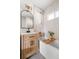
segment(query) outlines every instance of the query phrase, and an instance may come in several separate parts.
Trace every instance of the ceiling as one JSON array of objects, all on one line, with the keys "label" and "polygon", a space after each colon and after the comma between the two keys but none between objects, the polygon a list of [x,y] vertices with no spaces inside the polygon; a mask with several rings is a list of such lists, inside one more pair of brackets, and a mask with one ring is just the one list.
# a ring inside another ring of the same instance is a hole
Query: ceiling
[{"label": "ceiling", "polygon": [[54,0],[21,0],[20,3],[21,1],[21,6],[23,6],[23,4],[28,3],[30,3],[38,7],[43,10],[44,10],[53,3]]}]

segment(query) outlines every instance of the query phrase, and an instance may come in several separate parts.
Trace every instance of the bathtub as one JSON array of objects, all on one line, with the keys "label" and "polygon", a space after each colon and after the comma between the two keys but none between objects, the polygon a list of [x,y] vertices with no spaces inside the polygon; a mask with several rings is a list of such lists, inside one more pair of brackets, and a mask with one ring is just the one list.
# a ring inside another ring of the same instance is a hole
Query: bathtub
[{"label": "bathtub", "polygon": [[58,44],[59,46],[58,40],[55,40],[53,43],[49,44],[47,44],[42,41],[40,41],[40,52],[45,58],[46,59],[59,59],[59,48]]}]

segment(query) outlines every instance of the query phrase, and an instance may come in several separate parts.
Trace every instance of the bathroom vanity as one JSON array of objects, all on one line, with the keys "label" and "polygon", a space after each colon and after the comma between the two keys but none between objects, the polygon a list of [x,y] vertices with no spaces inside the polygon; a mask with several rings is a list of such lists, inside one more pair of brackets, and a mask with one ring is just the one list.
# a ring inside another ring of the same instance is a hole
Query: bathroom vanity
[{"label": "bathroom vanity", "polygon": [[21,36],[20,43],[21,41],[20,45],[21,43],[20,47],[21,45],[20,51],[21,49],[21,59],[25,59],[33,55],[38,51],[39,45],[38,41],[39,39],[42,35],[42,33],[41,32],[35,33],[37,32],[31,32],[29,33],[21,33],[21,34],[20,38]]},{"label": "bathroom vanity", "polygon": [[35,53],[37,52],[38,48],[37,44],[37,40],[36,33],[21,33],[21,39],[20,40],[21,44],[20,47],[21,45],[20,51],[21,49],[21,59],[25,59],[31,56]]}]

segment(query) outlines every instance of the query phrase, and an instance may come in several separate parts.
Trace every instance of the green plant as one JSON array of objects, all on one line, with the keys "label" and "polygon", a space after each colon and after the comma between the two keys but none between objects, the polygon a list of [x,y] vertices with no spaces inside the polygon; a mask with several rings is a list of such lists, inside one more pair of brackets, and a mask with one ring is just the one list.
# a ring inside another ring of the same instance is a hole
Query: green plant
[{"label": "green plant", "polygon": [[54,35],[54,32],[48,31],[49,35],[52,36]]}]

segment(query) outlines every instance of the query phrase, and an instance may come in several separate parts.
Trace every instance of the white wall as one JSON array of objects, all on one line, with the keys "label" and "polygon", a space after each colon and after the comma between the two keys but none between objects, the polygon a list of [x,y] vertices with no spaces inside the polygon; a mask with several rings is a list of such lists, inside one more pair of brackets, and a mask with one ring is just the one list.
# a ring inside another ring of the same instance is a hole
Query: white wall
[{"label": "white wall", "polygon": [[49,21],[48,20],[47,16],[52,13],[55,13],[55,11],[59,10],[59,1],[57,0],[55,1],[54,1],[52,5],[45,10],[44,17],[44,26],[45,28],[46,26],[45,31],[51,31],[55,33],[55,38],[58,39],[59,39],[59,18],[56,18]]},{"label": "white wall", "polygon": [[35,7],[34,10],[34,29],[37,33],[38,32],[42,31],[42,27],[43,23],[42,24],[43,18],[42,10],[37,7]]}]

